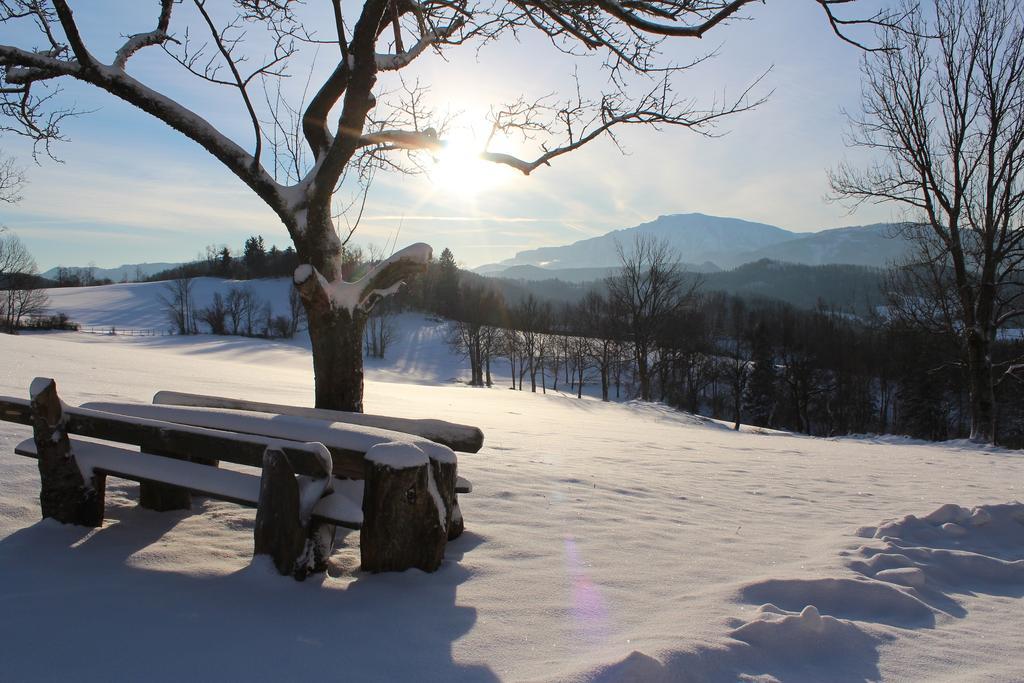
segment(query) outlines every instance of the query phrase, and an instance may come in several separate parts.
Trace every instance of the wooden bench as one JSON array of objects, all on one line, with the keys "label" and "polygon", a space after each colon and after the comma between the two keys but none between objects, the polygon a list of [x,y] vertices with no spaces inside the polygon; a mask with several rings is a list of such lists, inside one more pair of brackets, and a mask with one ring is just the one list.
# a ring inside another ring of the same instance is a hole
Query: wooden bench
[{"label": "wooden bench", "polygon": [[[192,492],[257,509],[254,554],[269,554],[280,572],[301,579],[313,572],[324,570],[333,546],[335,525],[359,530],[363,570],[374,571],[402,570],[413,566],[432,572],[443,559],[444,544],[463,530],[456,492],[470,492],[469,482],[457,476],[455,455],[449,448],[415,435],[297,415],[220,409],[104,403],[67,407],[59,400],[53,380],[39,378],[32,383],[30,401],[0,396],[0,420],[33,425],[34,437],[17,445],[15,453],[39,459],[43,515],[67,523],[101,526],[106,475],[140,482],[140,505],[159,510],[189,508]],[[218,460],[260,469],[259,473],[221,469]],[[425,421],[455,434],[466,426]],[[116,444],[138,446],[141,453]]]}]

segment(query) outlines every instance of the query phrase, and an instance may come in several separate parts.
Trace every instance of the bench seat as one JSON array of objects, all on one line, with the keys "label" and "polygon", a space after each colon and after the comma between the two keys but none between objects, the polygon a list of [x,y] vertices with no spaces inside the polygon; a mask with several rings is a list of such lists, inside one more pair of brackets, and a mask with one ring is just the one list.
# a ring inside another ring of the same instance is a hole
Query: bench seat
[{"label": "bench seat", "polygon": [[[179,486],[203,495],[255,508],[259,500],[260,476],[134,451],[114,446],[72,438],[73,453],[80,468],[135,481],[152,481]],[[351,529],[359,529],[363,523],[362,504],[362,481],[334,480],[334,492],[321,499],[314,508],[313,517]],[[34,439],[27,439],[16,446],[15,453],[26,457],[38,458]]]}]

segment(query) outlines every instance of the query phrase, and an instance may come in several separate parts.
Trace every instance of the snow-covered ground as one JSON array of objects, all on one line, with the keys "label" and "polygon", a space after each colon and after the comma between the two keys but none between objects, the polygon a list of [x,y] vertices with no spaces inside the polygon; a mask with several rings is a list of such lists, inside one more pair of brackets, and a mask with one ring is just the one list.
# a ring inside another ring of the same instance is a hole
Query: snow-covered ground
[{"label": "snow-covered ground", "polygon": [[[481,426],[487,437],[482,452],[460,457],[460,472],[474,483],[474,492],[461,500],[468,531],[448,547],[445,564],[436,574],[364,575],[358,571],[358,534],[341,534],[328,577],[300,584],[251,559],[254,510],[201,499],[191,513],[155,513],[135,507],[136,485],[110,480],[105,527],[93,531],[39,521],[36,463],[13,455],[14,444],[31,432],[23,426],[0,423],[0,680],[347,680],[852,681],[875,680],[1024,681],[1019,645],[1024,634],[1024,491],[1024,455],[1002,450],[869,439],[821,439],[728,428],[655,405],[611,404],[559,395],[470,388],[454,381],[462,364],[448,354],[438,325],[407,316],[393,358],[368,366],[367,412],[446,419]],[[0,393],[24,396],[34,375],[54,376],[65,401],[148,400],[161,388],[309,406],[313,376],[304,344],[206,336],[133,338],[62,333],[0,338]]]}]

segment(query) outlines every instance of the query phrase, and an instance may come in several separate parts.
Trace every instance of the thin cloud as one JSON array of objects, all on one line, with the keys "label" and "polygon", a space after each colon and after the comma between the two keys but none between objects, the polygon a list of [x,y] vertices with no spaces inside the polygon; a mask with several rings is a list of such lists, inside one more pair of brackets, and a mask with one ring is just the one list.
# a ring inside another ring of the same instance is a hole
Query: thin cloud
[{"label": "thin cloud", "polygon": [[473,215],[467,216],[461,215],[397,215],[372,215],[363,216],[362,221],[421,221],[444,222],[481,222],[504,223],[528,223],[559,222],[559,219],[549,218],[527,217],[481,216]]}]

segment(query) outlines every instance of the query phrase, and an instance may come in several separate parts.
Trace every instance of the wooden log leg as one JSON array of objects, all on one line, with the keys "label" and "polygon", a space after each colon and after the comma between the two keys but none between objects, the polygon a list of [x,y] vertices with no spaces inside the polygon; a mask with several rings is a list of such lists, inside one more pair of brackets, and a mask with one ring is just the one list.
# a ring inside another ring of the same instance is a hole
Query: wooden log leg
[{"label": "wooden log leg", "polygon": [[366,454],[363,505],[364,520],[360,532],[361,560],[362,570],[370,572],[401,571],[414,567],[429,572],[435,571],[441,564],[447,539],[447,509],[434,476],[429,458],[415,446],[394,443],[375,446]]},{"label": "wooden log leg", "polygon": [[280,450],[268,448],[265,453],[254,533],[254,555],[270,555],[279,573],[292,576],[301,581],[313,573],[326,571],[328,558],[333,550],[335,525],[317,521],[303,522],[302,516],[300,488],[293,468],[286,455]]},{"label": "wooden log leg", "polygon": [[439,450],[429,452],[431,472],[439,494],[445,506],[445,526],[448,541],[460,536],[463,530],[461,512],[458,508],[458,503],[456,491],[457,475],[457,462],[453,452]]},{"label": "wooden log leg", "polygon": [[278,571],[283,575],[292,574],[306,544],[306,536],[300,520],[300,501],[298,484],[291,466],[284,454],[280,450],[267,448],[264,456],[259,498],[254,531],[254,555],[270,555]]},{"label": "wooden log leg", "polygon": [[[156,482],[141,482],[140,486],[139,505],[146,509],[160,512],[178,510],[191,510],[192,495],[190,491],[184,488]],[[171,457],[178,457],[150,448],[143,448],[142,452]]]},{"label": "wooden log leg", "polygon": [[307,574],[326,572],[328,567],[328,561],[334,549],[334,544],[336,525],[314,520],[310,523],[306,534],[307,542],[305,557],[305,565],[307,569]]},{"label": "wooden log leg", "polygon": [[56,519],[61,522],[93,527],[101,526],[103,521],[105,489],[105,479],[104,475],[88,474],[84,476],[74,456],[63,419],[62,405],[58,396],[54,379],[38,378],[32,382],[30,391],[31,397],[32,421],[41,482],[40,500],[43,517]]}]

